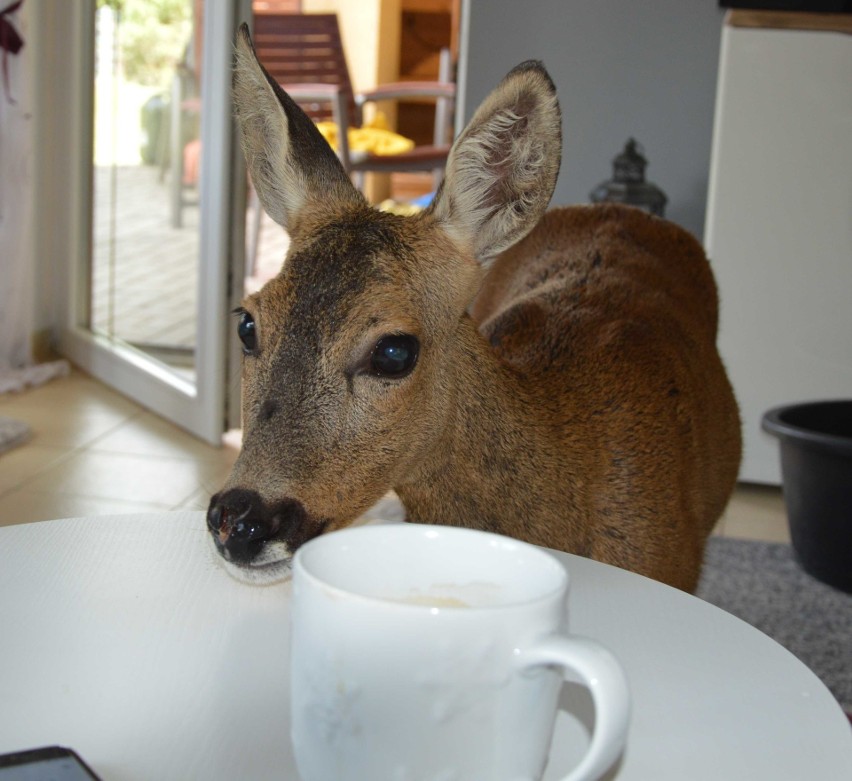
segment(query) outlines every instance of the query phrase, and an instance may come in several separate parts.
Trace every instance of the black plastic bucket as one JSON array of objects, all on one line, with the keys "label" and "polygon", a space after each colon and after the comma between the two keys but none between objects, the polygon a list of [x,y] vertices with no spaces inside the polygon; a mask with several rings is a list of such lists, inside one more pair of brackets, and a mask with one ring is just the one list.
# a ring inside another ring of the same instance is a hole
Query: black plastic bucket
[{"label": "black plastic bucket", "polygon": [[852,399],[795,404],[770,410],[763,417],[762,428],[779,438],[784,499],[787,511],[793,549],[804,570],[825,583],[852,593]]}]

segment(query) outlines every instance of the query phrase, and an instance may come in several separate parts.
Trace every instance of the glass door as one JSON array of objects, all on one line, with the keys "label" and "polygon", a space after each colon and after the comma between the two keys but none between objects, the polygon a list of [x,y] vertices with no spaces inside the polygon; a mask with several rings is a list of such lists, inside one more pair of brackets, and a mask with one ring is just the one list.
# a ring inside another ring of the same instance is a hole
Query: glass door
[{"label": "glass door", "polygon": [[241,3],[212,0],[89,0],[86,20],[91,101],[88,170],[91,197],[79,216],[86,225],[72,299],[70,323],[62,338],[62,349],[76,362],[103,381],[206,440],[218,444],[226,424],[227,314],[230,305],[229,268],[242,260],[244,220],[233,219],[245,196],[231,187],[244,176],[232,145],[230,91],[233,40]]}]

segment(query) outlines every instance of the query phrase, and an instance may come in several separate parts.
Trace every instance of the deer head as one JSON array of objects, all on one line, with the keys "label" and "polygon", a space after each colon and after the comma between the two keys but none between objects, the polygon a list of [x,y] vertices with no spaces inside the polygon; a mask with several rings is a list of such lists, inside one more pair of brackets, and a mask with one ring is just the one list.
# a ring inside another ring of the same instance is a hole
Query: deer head
[{"label": "deer head", "polygon": [[447,162],[445,179],[431,207],[419,216],[401,217],[375,211],[364,200],[310,120],[259,64],[245,27],[238,39],[234,87],[236,113],[252,182],[267,213],[288,231],[291,243],[280,273],[241,307],[237,329],[244,349],[242,384],[243,448],[228,481],[210,503],[207,525],[222,556],[246,569],[264,569],[290,558],[297,547],[318,534],[346,526],[428,459],[439,459],[447,420],[462,377],[469,376],[470,338],[460,339],[459,332],[475,330],[466,311],[479,289],[489,260],[527,234],[546,210],[558,174],[561,146],[560,116],[554,87],[542,65],[529,61],[512,70],[484,102],[455,143]]}]

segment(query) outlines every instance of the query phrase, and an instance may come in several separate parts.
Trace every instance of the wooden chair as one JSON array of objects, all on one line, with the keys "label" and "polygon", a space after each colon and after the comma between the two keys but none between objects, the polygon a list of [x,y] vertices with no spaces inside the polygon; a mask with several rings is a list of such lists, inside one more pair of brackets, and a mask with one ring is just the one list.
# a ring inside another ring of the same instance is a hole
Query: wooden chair
[{"label": "wooden chair", "polygon": [[[352,87],[336,14],[297,14],[255,13],[253,39],[259,59],[267,70],[314,121],[332,120],[338,127],[338,157],[358,188],[363,190],[363,175],[367,172],[391,173],[432,171],[435,189],[440,183],[452,141],[450,127],[454,108],[456,88],[452,76],[452,62],[448,48],[441,51],[439,78],[437,82],[414,81],[384,84],[368,92],[355,94]],[[370,102],[413,98],[435,100],[436,110],[433,144],[416,147],[407,153],[385,156],[351,152],[348,143],[348,128],[362,126],[362,108]],[[255,274],[262,216],[262,209],[253,188],[250,197],[253,219],[247,256],[248,273]]]},{"label": "wooden chair", "polygon": [[[339,156],[346,171],[354,176],[357,185],[361,186],[360,177],[365,172],[433,171],[438,185],[450,149],[451,135],[449,128],[455,101],[455,85],[452,78],[452,64],[449,50],[442,51],[438,82],[401,82],[382,85],[368,92],[354,94],[347,65],[336,14],[255,14],[253,38],[259,59],[269,72],[315,121],[331,119],[339,126]],[[371,102],[402,99],[432,99],[436,105],[436,117],[432,144],[416,147],[409,152],[396,155],[352,154],[348,146],[347,128],[362,126],[362,106]]]}]

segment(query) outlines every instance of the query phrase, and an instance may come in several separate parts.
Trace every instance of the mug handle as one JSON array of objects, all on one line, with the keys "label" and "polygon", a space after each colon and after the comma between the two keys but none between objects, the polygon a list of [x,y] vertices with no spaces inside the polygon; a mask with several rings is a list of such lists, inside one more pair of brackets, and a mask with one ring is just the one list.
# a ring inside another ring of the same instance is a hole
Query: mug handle
[{"label": "mug handle", "polygon": [[630,698],[627,680],[622,668],[612,653],[598,643],[585,638],[554,635],[539,640],[520,654],[516,662],[521,669],[543,666],[557,666],[576,673],[591,693],[595,709],[595,725],[589,749],[578,766],[565,777],[562,781],[590,781],[597,779],[609,769],[623,750],[626,740],[630,709]]}]

